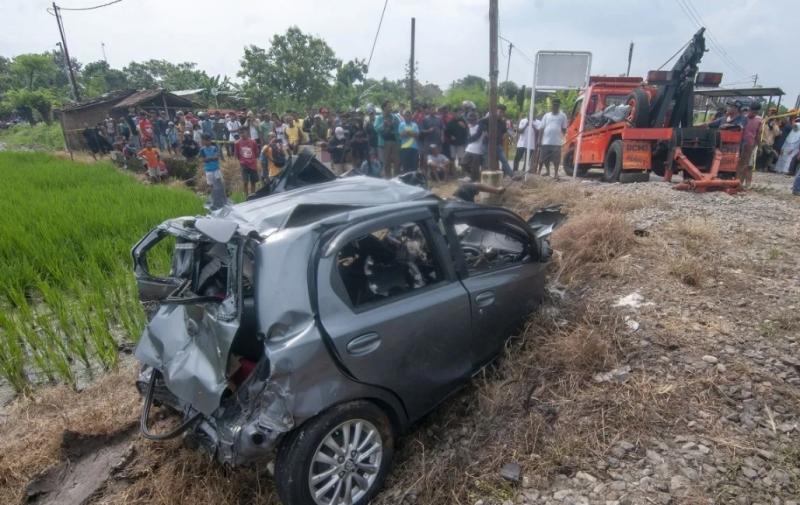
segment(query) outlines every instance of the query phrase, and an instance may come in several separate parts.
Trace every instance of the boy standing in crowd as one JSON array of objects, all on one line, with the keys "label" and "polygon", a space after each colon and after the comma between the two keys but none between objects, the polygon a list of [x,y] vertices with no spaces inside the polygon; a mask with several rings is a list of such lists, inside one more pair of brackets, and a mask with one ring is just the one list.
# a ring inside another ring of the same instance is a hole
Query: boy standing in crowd
[{"label": "boy standing in crowd", "polygon": [[148,139],[145,143],[145,147],[138,152],[137,156],[141,158],[145,163],[150,180],[155,183],[160,180],[159,164],[160,160],[160,153],[153,145],[153,141]]},{"label": "boy standing in crowd", "polygon": [[244,188],[245,194],[250,194],[256,192],[256,185],[259,179],[257,163],[259,150],[257,144],[250,136],[249,127],[242,127],[239,132],[240,138],[234,145],[234,151],[235,157],[239,160]]},{"label": "boy standing in crowd", "polygon": [[219,163],[220,157],[220,152],[219,147],[212,143],[212,138],[211,134],[206,133],[202,135],[202,142],[203,146],[200,150],[199,155],[202,162],[207,183],[211,191],[211,210],[215,210],[224,206],[227,200]]}]

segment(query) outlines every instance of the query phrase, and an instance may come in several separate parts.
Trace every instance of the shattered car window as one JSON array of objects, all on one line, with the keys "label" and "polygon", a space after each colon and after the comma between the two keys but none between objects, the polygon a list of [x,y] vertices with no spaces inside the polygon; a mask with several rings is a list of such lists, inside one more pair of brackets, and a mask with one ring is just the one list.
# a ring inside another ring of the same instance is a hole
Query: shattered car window
[{"label": "shattered car window", "polygon": [[523,262],[528,258],[529,254],[528,240],[526,236],[509,224],[479,216],[459,219],[454,226],[464,258],[467,270],[471,274]]},{"label": "shattered car window", "polygon": [[340,250],[337,256],[338,271],[352,305],[356,307],[392,298],[436,283],[443,279],[442,269],[434,256],[423,228],[418,223],[408,223],[402,225],[381,229],[351,241]]}]

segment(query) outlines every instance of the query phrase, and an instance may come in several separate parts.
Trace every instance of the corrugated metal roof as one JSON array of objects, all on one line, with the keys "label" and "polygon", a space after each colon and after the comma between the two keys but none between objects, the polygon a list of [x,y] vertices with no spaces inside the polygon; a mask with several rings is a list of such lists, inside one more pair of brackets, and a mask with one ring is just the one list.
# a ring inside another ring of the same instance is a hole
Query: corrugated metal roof
[{"label": "corrugated metal roof", "polygon": [[135,90],[121,90],[119,91],[110,92],[96,98],[78,103],[65,105],[59,109],[62,111],[67,112],[71,112],[86,108],[92,107],[99,104],[109,103],[113,103],[125,98],[135,93]]},{"label": "corrugated metal roof", "polygon": [[134,107],[144,102],[146,102],[158,97],[163,93],[165,94],[165,99],[168,105],[189,106],[194,105],[194,102],[186,98],[180,97],[172,93],[164,91],[163,89],[154,89],[135,92],[115,105],[114,108],[123,108]]}]

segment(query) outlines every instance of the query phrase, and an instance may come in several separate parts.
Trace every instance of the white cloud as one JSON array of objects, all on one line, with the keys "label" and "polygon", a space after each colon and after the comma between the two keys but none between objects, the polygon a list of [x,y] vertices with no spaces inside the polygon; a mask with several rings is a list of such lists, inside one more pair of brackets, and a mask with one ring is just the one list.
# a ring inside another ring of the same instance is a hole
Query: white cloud
[{"label": "white cloud", "polygon": [[[245,0],[209,1],[124,0],[119,4],[93,11],[63,12],[71,54],[84,63],[102,58],[100,43],[104,41],[111,66],[122,67],[132,60],[162,58],[174,61],[194,61],[209,73],[235,75],[244,45],[253,44],[265,47],[272,36],[293,25],[324,38],[342,59],[367,58],[383,4],[383,0],[295,0],[288,2]],[[599,2],[590,0],[500,0],[500,33],[510,39],[531,57],[539,49],[589,50],[593,52],[593,73],[614,75],[625,71],[628,42],[635,41],[632,75],[642,75],[666,61],[697,29],[673,0]],[[390,0],[373,59],[371,76],[401,78],[409,55],[410,17],[417,18],[417,56],[420,80],[445,85],[466,74],[488,75],[488,0]],[[782,86],[789,96],[783,99],[793,104],[800,87],[798,66],[790,64],[789,49],[797,3],[787,0],[777,0],[767,3],[754,0],[696,0],[692,3],[730,57],[749,74],[758,73],[760,84]],[[0,34],[0,50],[4,56],[53,49],[58,37],[54,18],[45,12],[51,3],[43,0],[1,0],[0,15],[5,28]],[[744,80],[740,72],[733,72],[715,50],[706,54],[702,66],[704,70],[726,72],[728,82]],[[522,83],[530,80],[531,66],[517,53],[512,53],[510,79]],[[103,0],[61,0],[65,7],[80,7],[98,4]],[[501,55],[501,77],[505,76],[505,58]]]}]

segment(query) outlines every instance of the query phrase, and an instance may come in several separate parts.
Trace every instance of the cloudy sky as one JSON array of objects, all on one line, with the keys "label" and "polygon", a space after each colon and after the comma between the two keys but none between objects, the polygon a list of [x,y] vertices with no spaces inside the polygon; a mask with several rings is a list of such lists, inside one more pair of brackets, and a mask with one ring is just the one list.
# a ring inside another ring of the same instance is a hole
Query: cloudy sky
[{"label": "cloudy sky", "polygon": [[[705,23],[716,43],[700,65],[703,70],[725,72],[724,84],[749,85],[756,73],[760,85],[781,87],[788,93],[784,100],[793,104],[800,89],[800,70],[787,42],[792,39],[800,4],[794,0],[617,0],[500,0],[500,33],[531,57],[539,50],[585,50],[593,52],[593,74],[617,75],[625,71],[629,42],[635,43],[631,75],[644,75],[648,69],[657,68],[692,36],[699,21]],[[118,4],[92,11],[62,12],[71,55],[84,63],[102,58],[101,42],[105,44],[108,61],[113,67],[122,67],[132,60],[163,58],[174,62],[192,61],[211,74],[235,75],[245,44],[266,47],[272,35],[284,32],[291,24],[325,39],[340,59],[368,58],[384,0],[220,0],[123,0]],[[410,17],[416,17],[419,80],[445,86],[465,74],[488,75],[488,0],[389,0],[370,70],[371,77],[400,78],[409,55]],[[4,20],[0,36],[0,54],[5,56],[53,49],[59,38],[54,18],[45,11],[51,2],[39,0],[0,0],[0,19]],[[515,49],[512,53],[510,79],[522,84],[531,81],[532,65]],[[59,0],[62,8],[94,6],[108,0]],[[501,81],[506,71],[506,48],[500,55]]]}]

